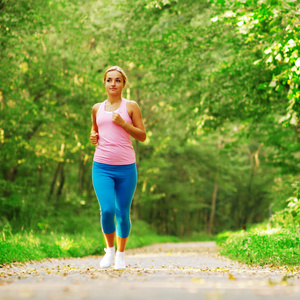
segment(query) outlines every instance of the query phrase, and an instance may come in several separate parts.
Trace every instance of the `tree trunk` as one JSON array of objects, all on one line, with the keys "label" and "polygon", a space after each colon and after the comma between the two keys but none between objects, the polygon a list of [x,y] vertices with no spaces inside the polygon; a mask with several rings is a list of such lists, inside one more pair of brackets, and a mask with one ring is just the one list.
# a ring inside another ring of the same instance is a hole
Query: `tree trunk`
[{"label": "tree trunk", "polygon": [[79,173],[78,171],[79,176],[78,180],[79,182],[79,187],[78,191],[80,196],[82,195],[84,188],[85,179],[86,167],[87,156],[81,151],[80,153],[79,162]]},{"label": "tree trunk", "polygon": [[[216,203],[218,187],[218,177],[219,169],[217,165],[216,172],[214,186],[212,197],[211,208],[209,221],[208,228],[207,230],[208,234],[212,234],[213,229],[214,219],[216,207]],[[219,153],[222,147],[222,141],[219,137],[218,146]]]},{"label": "tree trunk", "polygon": [[40,194],[43,181],[42,171],[42,167],[39,163],[37,172],[38,174],[37,188],[36,191],[36,199],[38,200]]},{"label": "tree trunk", "polygon": [[246,200],[243,217],[242,220],[243,220],[242,227],[244,229],[246,229],[247,222],[248,218],[249,210],[249,202],[251,201],[252,195],[252,184],[255,173],[255,167],[252,167],[252,168],[249,181],[248,187],[248,191],[247,195]]},{"label": "tree trunk", "polygon": [[218,188],[218,184],[219,183],[215,182],[212,196],[212,202],[210,216],[208,227],[208,234],[212,234],[212,232],[214,220],[216,205],[217,194]]},{"label": "tree trunk", "polygon": [[13,166],[15,167],[11,167],[8,172],[7,175],[7,180],[11,182],[15,181],[15,180],[18,170],[17,166]]},{"label": "tree trunk", "polygon": [[48,201],[50,201],[54,192],[55,188],[55,184],[60,171],[62,162],[58,162],[56,169],[52,178],[51,185],[50,184],[50,189],[48,197]]},{"label": "tree trunk", "polygon": [[250,153],[250,161],[252,168],[249,180],[248,189],[243,217],[243,221],[242,228],[245,229],[246,229],[247,221],[248,221],[249,209],[250,202],[252,198],[252,187],[253,181],[257,167],[258,169],[260,164],[259,157],[259,153],[261,148],[263,144],[261,143],[258,147],[256,151],[252,153]]},{"label": "tree trunk", "polygon": [[62,162],[61,165],[59,172],[60,178],[58,186],[58,188],[56,196],[56,200],[58,200],[62,194],[62,192],[64,185],[65,181],[64,166],[64,162]]}]

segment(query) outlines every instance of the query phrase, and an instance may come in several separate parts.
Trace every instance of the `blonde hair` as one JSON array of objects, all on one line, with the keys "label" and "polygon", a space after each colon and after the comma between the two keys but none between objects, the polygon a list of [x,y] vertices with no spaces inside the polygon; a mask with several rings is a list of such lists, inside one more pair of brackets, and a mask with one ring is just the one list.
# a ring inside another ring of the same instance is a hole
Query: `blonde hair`
[{"label": "blonde hair", "polygon": [[113,66],[106,70],[105,75],[104,73],[103,80],[105,84],[106,77],[108,72],[112,71],[116,71],[120,72],[123,78],[124,82],[124,88],[127,82],[127,76],[123,69],[118,66]]}]

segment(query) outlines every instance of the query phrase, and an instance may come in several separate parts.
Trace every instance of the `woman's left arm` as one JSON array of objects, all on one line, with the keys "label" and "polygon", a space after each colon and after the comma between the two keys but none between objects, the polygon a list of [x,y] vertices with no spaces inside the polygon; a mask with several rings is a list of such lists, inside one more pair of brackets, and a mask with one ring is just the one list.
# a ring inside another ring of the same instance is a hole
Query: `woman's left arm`
[{"label": "woman's left arm", "polygon": [[117,124],[121,126],[134,138],[142,142],[144,142],[146,138],[146,132],[142,117],[141,111],[138,105],[135,101],[128,101],[127,105],[127,109],[128,113],[131,118],[133,123],[132,125],[124,121],[118,113],[114,113],[113,116],[113,121]]}]

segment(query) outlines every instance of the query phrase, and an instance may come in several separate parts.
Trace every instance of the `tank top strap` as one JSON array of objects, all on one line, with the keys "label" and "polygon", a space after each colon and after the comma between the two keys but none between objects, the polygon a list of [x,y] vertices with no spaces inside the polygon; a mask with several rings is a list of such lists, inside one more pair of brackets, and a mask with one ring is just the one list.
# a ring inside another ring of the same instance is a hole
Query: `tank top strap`
[{"label": "tank top strap", "polygon": [[96,118],[104,109],[104,105],[106,101],[105,99],[105,101],[101,103],[96,114]]},{"label": "tank top strap", "polygon": [[121,103],[118,111],[119,113],[120,114],[126,110],[123,108],[126,108],[126,99],[122,98],[122,102]]}]

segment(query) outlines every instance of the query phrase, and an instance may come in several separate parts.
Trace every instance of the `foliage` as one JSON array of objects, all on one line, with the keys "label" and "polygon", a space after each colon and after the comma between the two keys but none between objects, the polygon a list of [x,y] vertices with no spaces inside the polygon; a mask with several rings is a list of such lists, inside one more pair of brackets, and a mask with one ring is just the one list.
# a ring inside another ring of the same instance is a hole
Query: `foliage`
[{"label": "foliage", "polygon": [[296,198],[290,198],[287,200],[289,201],[287,209],[286,207],[283,211],[276,213],[271,220],[271,222],[276,224],[277,226],[281,226],[285,228],[294,226],[300,224],[300,201]]},{"label": "foliage", "polygon": [[270,223],[271,223],[273,227],[277,227],[290,228],[297,226],[296,227],[300,225],[300,209],[299,190],[299,181],[293,184],[294,190],[294,197],[291,197],[287,199],[288,204],[287,207],[282,210],[278,212],[270,219]]},{"label": "foliage", "polygon": [[[214,22],[223,22],[232,24],[239,33],[245,37],[245,43],[254,47],[252,51],[259,55],[253,65],[262,65],[268,70],[271,75],[269,81],[263,82],[258,85],[258,89],[265,90],[264,94],[274,95],[278,94],[284,98],[284,107],[287,113],[278,121],[298,127],[299,115],[299,100],[300,102],[299,85],[300,64],[299,53],[300,47],[299,34],[300,28],[298,18],[299,3],[295,1],[280,0],[276,1],[259,1],[248,0],[244,1],[235,1],[230,5],[225,4],[226,8],[231,10],[213,18]],[[274,104],[274,99],[270,98],[269,104]],[[280,107],[280,103],[275,103],[276,107]],[[217,3],[220,1],[210,1]]]},{"label": "foliage", "polygon": [[130,80],[124,96],[139,102],[147,129],[147,141],[143,144],[134,141],[139,171],[139,180],[133,204],[133,216],[146,222],[161,233],[187,237],[195,232],[217,233],[226,230],[238,230],[250,224],[263,221],[270,213],[270,205],[275,213],[282,209],[293,192],[289,182],[297,181],[299,171],[299,22],[297,16],[299,5],[296,1],[190,1],[117,0],[110,2],[91,0],[80,3],[68,0],[54,1],[23,0],[19,1],[0,1],[0,154],[0,226],[8,235],[23,231],[80,235],[99,222],[99,206],[92,187],[91,170],[94,148],[89,143],[90,119],[92,104],[106,99],[101,77],[107,66],[120,65],[127,71]]},{"label": "foliage", "polygon": [[244,231],[230,235],[226,241],[222,246],[220,253],[230,258],[249,264],[258,264],[263,265],[267,264],[282,265],[299,265],[300,251],[300,243],[299,225],[298,227],[289,229],[282,229],[278,228],[263,230],[254,230],[247,232]]}]

